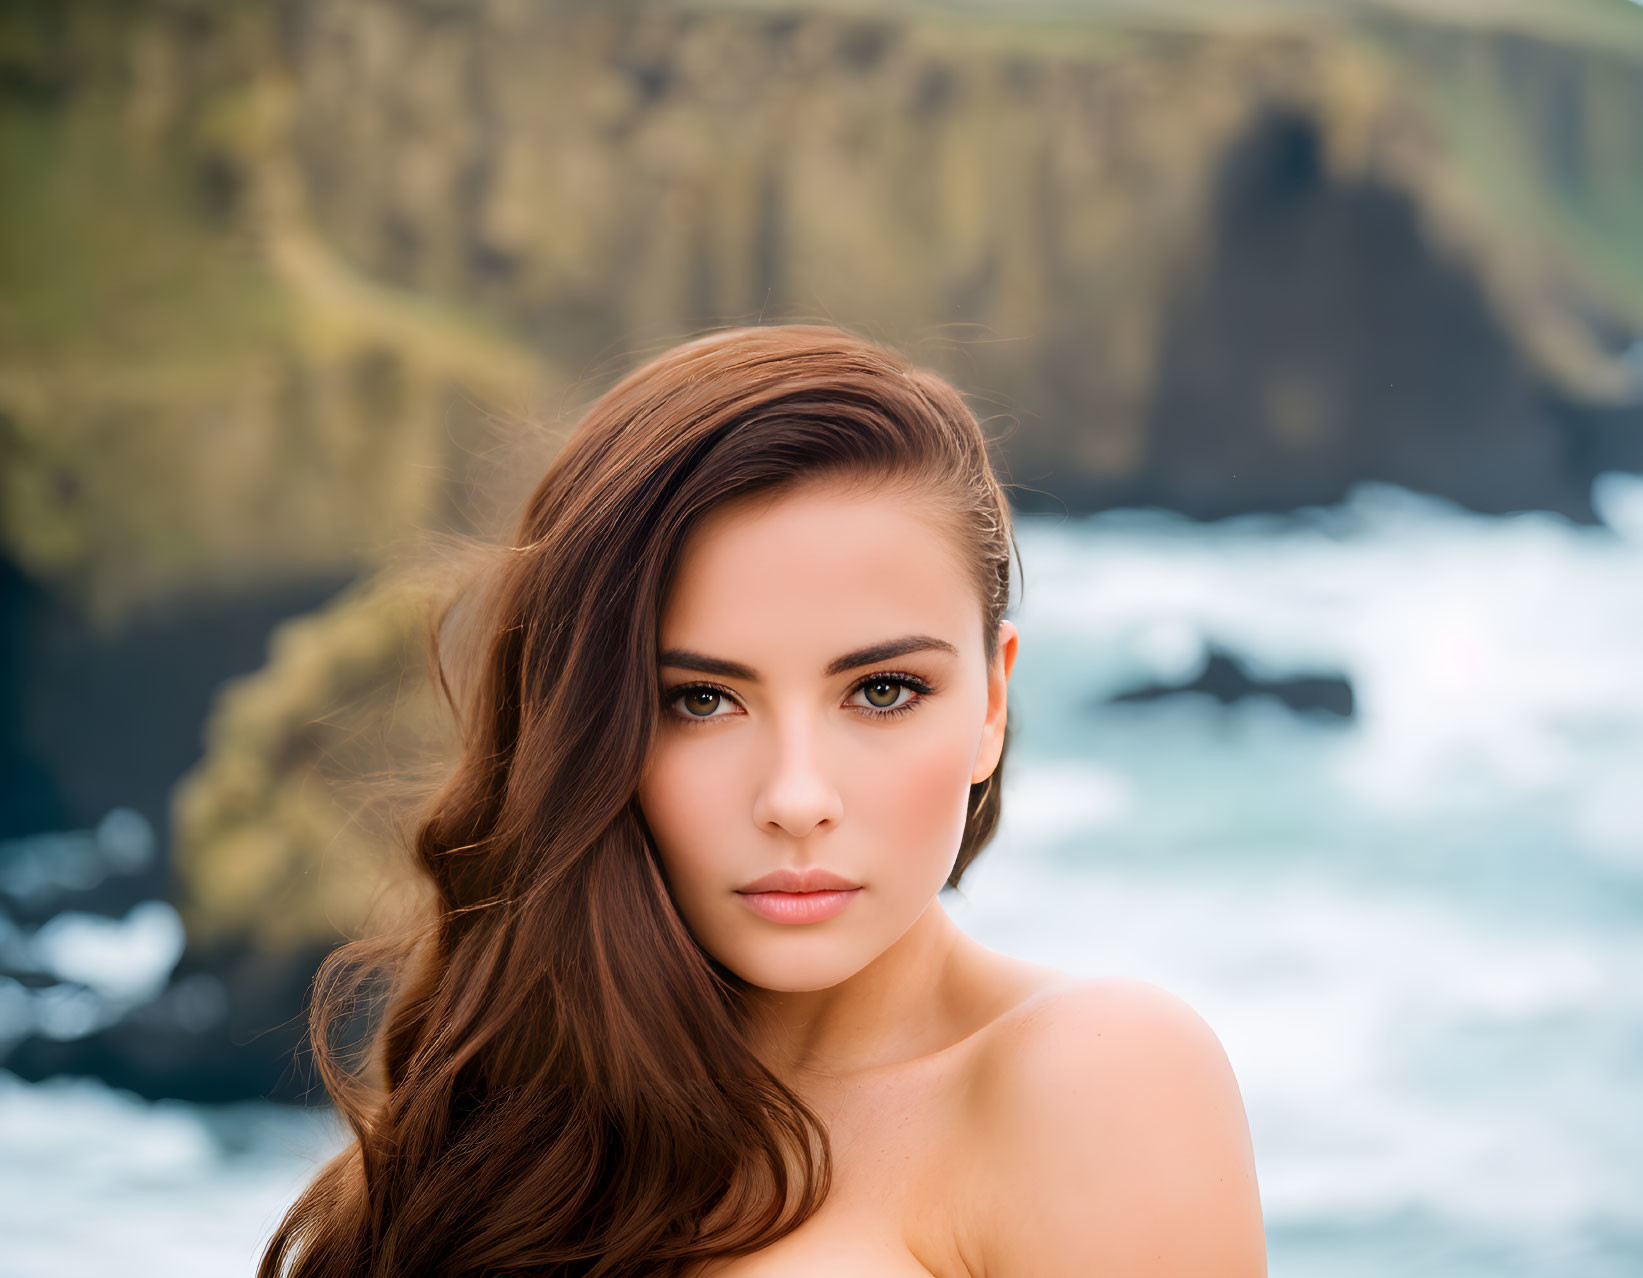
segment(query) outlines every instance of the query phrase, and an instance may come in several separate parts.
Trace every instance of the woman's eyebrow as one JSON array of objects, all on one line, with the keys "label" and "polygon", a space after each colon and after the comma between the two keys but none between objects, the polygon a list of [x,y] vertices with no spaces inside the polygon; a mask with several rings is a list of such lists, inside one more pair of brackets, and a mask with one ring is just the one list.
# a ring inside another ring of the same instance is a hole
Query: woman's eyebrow
[{"label": "woman's eyebrow", "polygon": [[[844,654],[829,662],[823,672],[823,677],[830,677],[862,666],[876,663],[914,652],[931,650],[942,651],[958,657],[958,649],[946,640],[924,635],[910,635],[870,645]],[[659,656],[659,665],[754,682],[760,682],[760,676],[748,666],[738,663],[682,649],[666,649]]]}]

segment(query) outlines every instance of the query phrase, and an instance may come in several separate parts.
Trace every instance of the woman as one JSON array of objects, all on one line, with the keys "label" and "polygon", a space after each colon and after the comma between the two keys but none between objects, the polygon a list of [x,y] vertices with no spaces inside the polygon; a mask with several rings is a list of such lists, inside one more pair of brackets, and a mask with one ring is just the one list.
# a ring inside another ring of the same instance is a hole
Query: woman
[{"label": "woman", "polygon": [[326,1050],[329,1000],[316,1000],[313,1030],[326,1081],[358,1140],[319,1174],[270,1240],[261,1275],[830,1275],[1016,1278],[1085,1274],[1243,1277],[1265,1273],[1263,1232],[1247,1124],[1236,1081],[1215,1034],[1183,1001],[1146,982],[1080,979],[990,951],[955,928],[937,894],[958,882],[997,826],[1017,628],[1007,619],[1011,516],[979,425],[953,387],[880,346],[830,326],[788,325],[720,331],[676,347],[632,373],[596,402],[535,490],[482,614],[486,646],[461,712],[465,753],[414,840],[438,909],[403,960],[375,1042],[370,1083],[333,1065]]}]

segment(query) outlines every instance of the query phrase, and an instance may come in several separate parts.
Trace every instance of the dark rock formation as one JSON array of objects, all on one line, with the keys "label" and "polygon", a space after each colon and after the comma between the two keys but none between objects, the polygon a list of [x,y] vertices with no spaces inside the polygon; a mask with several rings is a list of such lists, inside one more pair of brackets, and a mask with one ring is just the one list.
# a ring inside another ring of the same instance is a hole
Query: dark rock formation
[{"label": "dark rock formation", "polygon": [[1350,720],[1356,712],[1351,681],[1339,674],[1301,676],[1270,680],[1252,677],[1234,654],[1213,644],[1199,673],[1191,681],[1175,683],[1151,683],[1105,697],[1103,704],[1143,703],[1189,693],[1208,694],[1225,706],[1256,696],[1269,696],[1298,714],[1318,715]]}]

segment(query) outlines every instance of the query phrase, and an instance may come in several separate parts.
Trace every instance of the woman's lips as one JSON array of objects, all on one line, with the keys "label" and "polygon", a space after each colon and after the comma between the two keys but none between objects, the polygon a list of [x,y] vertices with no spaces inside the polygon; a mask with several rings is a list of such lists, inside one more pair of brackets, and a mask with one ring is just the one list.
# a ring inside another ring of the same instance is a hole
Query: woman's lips
[{"label": "woman's lips", "polygon": [[833,917],[843,910],[862,888],[845,890],[828,890],[809,892],[789,892],[773,891],[737,894],[754,911],[770,921],[788,924],[814,923]]}]

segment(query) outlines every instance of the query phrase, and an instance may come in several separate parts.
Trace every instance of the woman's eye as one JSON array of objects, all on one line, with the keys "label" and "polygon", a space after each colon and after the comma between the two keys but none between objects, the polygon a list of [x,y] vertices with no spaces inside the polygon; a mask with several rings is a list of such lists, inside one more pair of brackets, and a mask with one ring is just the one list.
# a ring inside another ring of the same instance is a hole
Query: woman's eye
[{"label": "woman's eye", "polygon": [[[868,678],[853,689],[852,698],[858,695],[865,700],[852,700],[849,704],[867,712],[867,717],[889,718],[908,712],[934,691],[928,684],[911,676],[882,675]],[[666,697],[666,706],[676,720],[694,724],[735,715],[738,704],[730,694],[711,685],[689,685],[672,690]]]},{"label": "woman's eye", "polygon": [[898,699],[904,691],[911,691],[910,686],[898,680],[886,678],[876,678],[865,683],[858,689],[866,699],[868,704],[877,709],[885,710],[897,707]]},{"label": "woman's eye", "polygon": [[[863,697],[872,717],[894,717],[911,711],[936,690],[915,675],[874,675],[857,685],[855,691]],[[902,693],[915,694],[904,698]]]},{"label": "woman's eye", "polygon": [[690,719],[703,719],[725,716],[715,714],[716,710],[728,700],[724,693],[709,687],[694,687],[682,690],[672,699],[673,704],[683,707],[683,714]]}]

